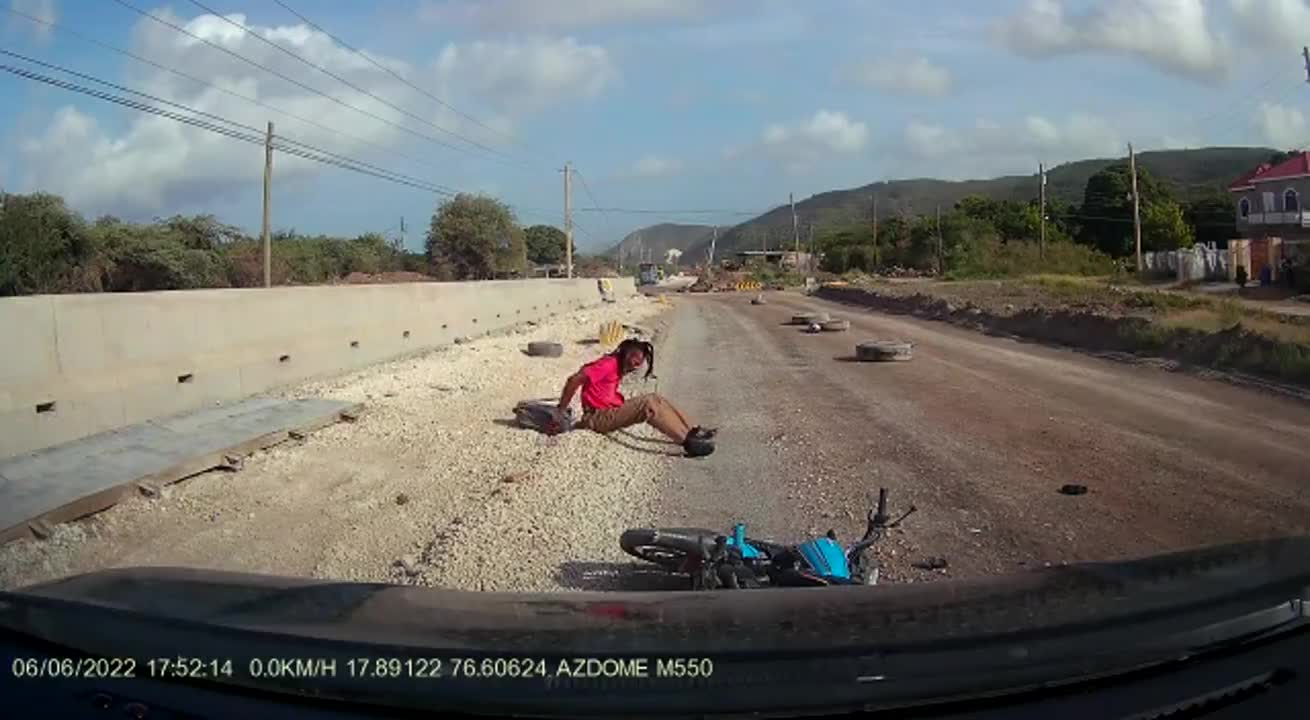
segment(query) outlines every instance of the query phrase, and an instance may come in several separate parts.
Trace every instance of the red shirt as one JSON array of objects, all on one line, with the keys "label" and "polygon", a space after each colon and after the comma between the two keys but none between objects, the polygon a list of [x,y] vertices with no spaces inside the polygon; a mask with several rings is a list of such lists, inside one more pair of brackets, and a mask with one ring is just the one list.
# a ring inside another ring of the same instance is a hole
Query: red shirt
[{"label": "red shirt", "polygon": [[624,402],[624,398],[618,391],[621,377],[618,359],[610,354],[582,366],[581,371],[585,380],[581,394],[581,400],[584,410],[595,410],[620,407]]}]

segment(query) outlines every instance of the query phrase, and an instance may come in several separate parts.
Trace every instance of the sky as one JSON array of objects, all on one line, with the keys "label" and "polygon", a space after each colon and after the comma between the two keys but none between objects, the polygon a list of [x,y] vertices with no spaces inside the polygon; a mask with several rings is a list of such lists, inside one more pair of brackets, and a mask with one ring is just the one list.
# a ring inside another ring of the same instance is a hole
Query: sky
[{"label": "sky", "polygon": [[795,197],[912,176],[960,179],[1032,172],[1077,158],[1124,156],[1129,141],[1140,150],[1226,145],[1307,146],[1310,91],[1301,51],[1310,23],[1310,0],[942,0],[932,3],[883,0],[284,0],[0,0],[0,64],[201,121],[221,134],[17,75],[0,72],[0,188],[61,193],[80,213],[137,220],[206,212],[254,233],[260,228],[264,151],[257,138],[271,120],[279,144],[336,164],[274,151],[271,208],[273,228],[348,236],[373,231],[396,237],[404,217],[408,247],[418,249],[434,209],[453,192],[484,193],[507,201],[522,224],[562,224],[564,163],[575,167],[573,202],[579,247],[607,247],[638,227],[659,222],[737,223]]}]

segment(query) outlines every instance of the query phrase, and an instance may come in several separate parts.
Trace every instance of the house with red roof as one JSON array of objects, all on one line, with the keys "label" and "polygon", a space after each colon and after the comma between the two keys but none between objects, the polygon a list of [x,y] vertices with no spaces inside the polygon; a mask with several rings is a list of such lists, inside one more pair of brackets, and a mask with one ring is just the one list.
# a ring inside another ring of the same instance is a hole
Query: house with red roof
[{"label": "house with red roof", "polygon": [[1303,198],[1310,199],[1310,152],[1301,152],[1275,165],[1264,163],[1241,176],[1228,186],[1228,191],[1235,196],[1237,229],[1244,237],[1282,237],[1290,239],[1294,237],[1310,238],[1310,213],[1302,213]]},{"label": "house with red roof", "polygon": [[1304,203],[1310,200],[1310,152],[1299,152],[1276,164],[1263,163],[1232,182],[1227,189],[1235,199],[1236,229],[1250,249],[1242,248],[1243,256],[1250,259],[1240,263],[1248,265],[1249,278],[1258,280],[1261,271],[1267,266],[1276,278],[1280,261],[1285,255],[1300,263],[1310,242],[1310,212],[1304,212]]}]

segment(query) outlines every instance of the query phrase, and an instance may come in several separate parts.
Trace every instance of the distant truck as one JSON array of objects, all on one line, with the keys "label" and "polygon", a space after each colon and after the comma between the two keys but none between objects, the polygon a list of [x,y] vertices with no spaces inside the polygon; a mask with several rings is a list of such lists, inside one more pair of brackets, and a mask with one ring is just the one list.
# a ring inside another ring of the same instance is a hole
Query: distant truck
[{"label": "distant truck", "polygon": [[662,269],[657,263],[643,263],[639,264],[638,285],[654,285],[659,283],[663,275]]}]

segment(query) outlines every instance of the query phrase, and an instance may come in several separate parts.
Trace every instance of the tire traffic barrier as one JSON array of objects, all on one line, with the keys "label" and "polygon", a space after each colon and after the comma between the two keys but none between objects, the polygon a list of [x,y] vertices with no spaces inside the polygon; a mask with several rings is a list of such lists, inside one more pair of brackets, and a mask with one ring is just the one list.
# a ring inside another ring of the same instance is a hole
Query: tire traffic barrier
[{"label": "tire traffic barrier", "polygon": [[834,332],[846,331],[850,329],[850,324],[849,320],[839,319],[834,319],[818,323],[823,331]]},{"label": "tire traffic barrier", "polygon": [[557,342],[545,341],[534,341],[527,344],[527,354],[531,356],[556,358],[562,356],[563,350],[563,345]]},{"label": "tire traffic barrier", "polygon": [[797,325],[808,325],[811,323],[821,323],[829,321],[831,319],[828,313],[824,312],[816,313],[805,313],[792,316],[791,323]]},{"label": "tire traffic barrier", "polygon": [[899,341],[871,341],[856,344],[856,359],[863,361],[885,362],[890,361],[906,361],[912,357],[912,343]]},{"label": "tire traffic barrier", "polygon": [[611,349],[617,346],[623,338],[624,334],[624,328],[622,324],[616,321],[610,321],[601,324],[599,328],[597,337],[599,345],[603,348],[607,349]]}]

